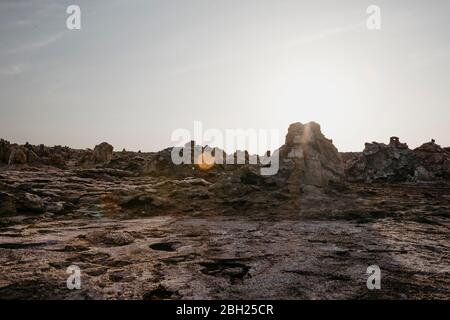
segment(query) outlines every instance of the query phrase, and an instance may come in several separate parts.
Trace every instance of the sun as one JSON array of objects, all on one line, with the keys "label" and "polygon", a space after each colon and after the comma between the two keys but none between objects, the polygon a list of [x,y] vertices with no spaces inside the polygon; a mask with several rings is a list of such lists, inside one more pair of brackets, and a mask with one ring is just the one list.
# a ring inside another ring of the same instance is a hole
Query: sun
[{"label": "sun", "polygon": [[203,153],[199,155],[196,162],[199,169],[203,171],[207,171],[209,170],[214,166],[215,162],[215,157],[213,156],[208,152],[207,153]]}]

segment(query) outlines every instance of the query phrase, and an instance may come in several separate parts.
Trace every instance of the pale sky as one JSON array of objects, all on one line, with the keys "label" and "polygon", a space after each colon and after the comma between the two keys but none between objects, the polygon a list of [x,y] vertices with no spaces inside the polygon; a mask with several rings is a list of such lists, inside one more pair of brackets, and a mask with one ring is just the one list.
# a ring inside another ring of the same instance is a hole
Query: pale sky
[{"label": "pale sky", "polygon": [[[449,146],[450,88],[450,1],[374,0],[335,1],[265,0],[134,0],[62,1],[0,0],[0,137],[14,142],[53,145],[59,144],[79,148],[92,147],[103,140],[111,143],[117,149],[156,151],[172,145],[171,134],[177,128],[193,129],[194,120],[202,121],[205,128],[226,129],[279,129],[283,140],[290,123],[314,121],[320,123],[326,136],[332,139],[340,151],[361,151],[367,141],[389,142],[389,136],[398,136],[412,148],[432,139],[444,146]],[[81,6],[81,30],[68,30],[66,9],[71,3]],[[381,31],[368,30],[366,8],[373,3],[381,8]]]}]

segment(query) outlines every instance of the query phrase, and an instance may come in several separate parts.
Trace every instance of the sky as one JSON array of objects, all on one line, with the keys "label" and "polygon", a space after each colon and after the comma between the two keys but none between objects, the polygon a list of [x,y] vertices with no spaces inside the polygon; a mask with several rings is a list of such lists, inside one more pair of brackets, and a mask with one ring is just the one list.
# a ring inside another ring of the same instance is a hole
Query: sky
[{"label": "sky", "polygon": [[[283,141],[290,123],[316,121],[340,151],[362,151],[365,142],[388,142],[390,136],[397,136],[413,148],[434,138],[439,145],[450,146],[449,122],[450,112],[450,1],[374,0],[311,1],[291,0],[86,0],[57,1],[0,0],[0,136],[12,142],[91,148],[102,141],[110,142],[117,149],[156,151],[174,145],[170,135],[178,128],[194,129],[194,121],[201,121],[204,128],[225,129],[275,129],[280,132],[279,143]],[[73,3],[81,7],[81,30],[68,30],[66,8]],[[369,30],[366,25],[368,5],[377,5],[381,10],[381,30]]]}]

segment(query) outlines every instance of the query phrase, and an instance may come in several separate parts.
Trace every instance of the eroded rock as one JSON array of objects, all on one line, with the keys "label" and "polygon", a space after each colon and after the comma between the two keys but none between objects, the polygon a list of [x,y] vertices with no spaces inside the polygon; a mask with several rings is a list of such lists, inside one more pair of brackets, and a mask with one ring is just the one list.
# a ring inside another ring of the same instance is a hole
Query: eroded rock
[{"label": "eroded rock", "polygon": [[21,203],[23,207],[24,210],[35,212],[43,212],[44,210],[44,202],[42,198],[37,195],[29,193],[24,193],[23,198]]},{"label": "eroded rock", "polygon": [[405,181],[414,176],[414,171],[415,165],[414,156],[406,144],[400,142],[397,137],[392,137],[389,144],[380,143],[374,142],[365,144],[365,148],[361,154],[347,162],[346,169],[347,177],[352,181],[362,181],[366,182],[377,181]]},{"label": "eroded rock", "polygon": [[322,134],[320,125],[314,122],[310,122],[306,124],[296,123],[290,125],[286,138],[285,144],[279,149],[280,163],[280,176],[284,176],[291,185],[295,186],[308,185],[312,185],[320,187],[326,187],[331,183],[342,183],[345,181],[344,174],[344,167],[342,159],[338,151],[330,139],[328,139]]},{"label": "eroded rock", "polygon": [[450,179],[450,153],[435,143],[434,140],[419,147],[413,150],[409,149],[406,143],[401,143],[398,137],[391,137],[389,145],[375,142],[365,144],[365,150],[361,153],[348,154],[346,164],[346,173],[348,180],[353,181],[369,182],[376,181],[394,182],[417,181],[433,181],[439,179]]},{"label": "eroded rock", "polygon": [[22,148],[18,147],[14,148],[13,148],[10,154],[8,162],[9,165],[18,164],[26,164],[27,162],[27,158],[26,153]]},{"label": "eroded rock", "polygon": [[[437,178],[450,179],[450,153],[448,148],[443,148],[432,140],[432,141],[424,144],[417,148],[413,150],[414,155],[419,162],[423,169],[419,169],[420,171],[419,175],[423,176],[429,179]],[[424,169],[428,172],[429,173],[424,175]]]},{"label": "eroded rock", "polygon": [[101,243],[106,245],[115,246],[124,246],[130,244],[134,242],[134,238],[128,233],[124,232],[117,232],[99,231],[95,231],[86,235],[86,239],[91,243],[97,244]]},{"label": "eroded rock", "polygon": [[113,154],[113,146],[105,142],[104,142],[94,147],[92,157],[94,162],[97,163],[108,163],[111,161]]}]

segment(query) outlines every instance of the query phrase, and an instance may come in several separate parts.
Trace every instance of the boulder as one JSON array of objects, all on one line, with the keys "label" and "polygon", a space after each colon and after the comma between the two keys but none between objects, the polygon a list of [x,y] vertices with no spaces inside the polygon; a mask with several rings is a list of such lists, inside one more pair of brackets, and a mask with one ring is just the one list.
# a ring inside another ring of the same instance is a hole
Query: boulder
[{"label": "boulder", "polygon": [[19,147],[14,147],[16,148],[13,148],[10,154],[8,162],[8,165],[19,164],[26,164],[27,162],[27,160],[26,151]]},{"label": "boulder", "polygon": [[43,199],[38,196],[34,194],[29,193],[25,193],[23,196],[22,203],[22,209],[25,211],[39,212],[43,212],[44,210],[44,203]]},{"label": "boulder", "polygon": [[105,142],[102,143],[98,145],[96,145],[94,149],[92,154],[92,158],[95,163],[108,163],[112,160],[113,154],[113,146]]},{"label": "boulder", "polygon": [[130,234],[126,232],[115,232],[99,231],[95,231],[86,235],[86,239],[90,242],[96,244],[100,244],[100,243],[111,246],[124,246],[130,244],[134,242],[134,238]]},{"label": "boulder", "polygon": [[[423,173],[424,169],[432,176],[437,178],[450,179],[450,152],[444,148],[437,144],[432,139],[432,141],[421,145],[421,146],[413,150],[414,155],[418,160],[423,168],[419,170]],[[429,174],[428,176],[424,178],[430,178]]]}]

